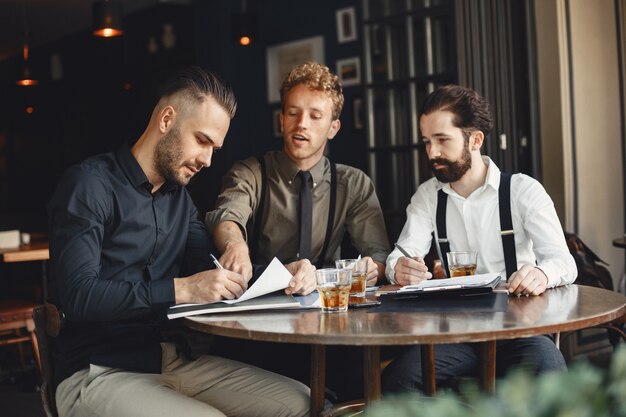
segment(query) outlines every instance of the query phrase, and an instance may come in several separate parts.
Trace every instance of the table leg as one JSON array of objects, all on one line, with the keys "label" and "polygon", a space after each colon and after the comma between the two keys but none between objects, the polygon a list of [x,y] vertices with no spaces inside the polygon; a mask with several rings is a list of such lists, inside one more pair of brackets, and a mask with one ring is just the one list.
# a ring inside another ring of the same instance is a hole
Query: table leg
[{"label": "table leg", "polygon": [[429,396],[434,396],[436,392],[435,367],[434,362],[434,344],[421,344],[421,355],[422,373],[423,385],[424,393]]},{"label": "table leg", "polygon": [[325,350],[325,345],[311,345],[311,359],[310,382],[311,395],[310,402],[310,417],[319,417],[324,408],[325,392],[326,361]]},{"label": "table leg", "polygon": [[480,344],[480,364],[481,362],[480,371],[480,382],[483,389],[487,394],[495,394],[496,364],[496,340],[493,341],[487,341]]},{"label": "table leg", "polygon": [[379,400],[381,397],[381,380],[380,357],[380,346],[364,346],[363,356],[364,362],[364,373],[365,403],[368,405],[375,401]]}]

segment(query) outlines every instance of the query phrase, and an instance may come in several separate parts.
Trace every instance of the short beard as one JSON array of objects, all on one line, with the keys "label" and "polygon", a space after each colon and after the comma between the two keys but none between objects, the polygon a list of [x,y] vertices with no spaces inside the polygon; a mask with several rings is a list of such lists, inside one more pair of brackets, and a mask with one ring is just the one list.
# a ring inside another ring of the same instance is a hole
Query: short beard
[{"label": "short beard", "polygon": [[[461,157],[455,161],[451,161],[444,158],[437,158],[430,160],[431,168],[436,178],[443,183],[452,183],[460,180],[471,167],[471,154],[469,150],[469,144],[466,140]],[[434,166],[436,164],[444,165],[445,168],[434,169]]]},{"label": "short beard", "polygon": [[175,125],[161,140],[157,145],[155,151],[155,166],[157,173],[167,181],[183,186],[187,185],[190,178],[182,177],[178,170],[181,164],[183,157],[183,150],[180,141],[180,131]]}]

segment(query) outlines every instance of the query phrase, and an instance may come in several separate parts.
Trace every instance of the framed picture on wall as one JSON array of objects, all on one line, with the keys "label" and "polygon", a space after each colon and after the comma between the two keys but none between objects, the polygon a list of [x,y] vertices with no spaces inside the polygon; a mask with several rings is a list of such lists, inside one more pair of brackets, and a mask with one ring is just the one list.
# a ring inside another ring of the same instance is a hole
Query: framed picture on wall
[{"label": "framed picture on wall", "polygon": [[343,86],[350,86],[359,84],[361,80],[360,60],[358,56],[345,59],[337,60],[336,65],[336,72]]},{"label": "framed picture on wall", "polygon": [[356,18],[355,7],[348,7],[336,11],[336,18],[338,41],[339,43],[343,43],[356,40],[357,38]]},{"label": "framed picture on wall", "polygon": [[267,72],[268,102],[275,103],[280,101],[280,87],[284,79],[291,69],[297,65],[309,61],[313,61],[324,64],[324,48],[322,36],[316,36],[274,46],[268,47],[266,52],[267,62]]}]

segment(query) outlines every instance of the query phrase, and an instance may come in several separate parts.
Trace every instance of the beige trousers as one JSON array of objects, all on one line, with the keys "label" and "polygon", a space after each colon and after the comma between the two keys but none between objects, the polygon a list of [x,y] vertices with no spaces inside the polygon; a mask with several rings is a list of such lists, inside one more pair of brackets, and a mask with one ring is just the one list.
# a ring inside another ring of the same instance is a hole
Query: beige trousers
[{"label": "beige trousers", "polygon": [[290,416],[304,416],[309,413],[310,389],[297,381],[239,362],[213,356],[205,355],[194,361],[187,361],[177,354],[174,345],[163,343],[162,374],[137,373],[95,365],[77,372],[58,386],[56,394],[56,402],[60,417],[89,417],[93,416],[114,417],[231,416],[265,416],[269,417]]}]

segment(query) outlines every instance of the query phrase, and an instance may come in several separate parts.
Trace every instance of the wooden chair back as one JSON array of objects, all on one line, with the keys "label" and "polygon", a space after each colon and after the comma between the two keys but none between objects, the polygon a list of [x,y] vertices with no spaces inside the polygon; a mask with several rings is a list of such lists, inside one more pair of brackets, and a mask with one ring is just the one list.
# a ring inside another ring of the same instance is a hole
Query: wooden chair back
[{"label": "wooden chair back", "polygon": [[50,339],[58,335],[62,324],[61,315],[56,307],[51,304],[46,304],[35,307],[33,314],[39,347],[43,384],[42,382],[41,391],[42,404],[47,417],[57,417],[57,413],[55,399],[56,387],[54,383],[54,376],[53,371],[54,363],[53,354],[51,348]]}]

